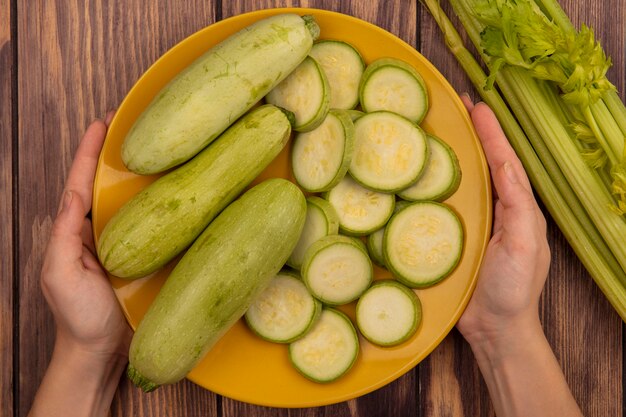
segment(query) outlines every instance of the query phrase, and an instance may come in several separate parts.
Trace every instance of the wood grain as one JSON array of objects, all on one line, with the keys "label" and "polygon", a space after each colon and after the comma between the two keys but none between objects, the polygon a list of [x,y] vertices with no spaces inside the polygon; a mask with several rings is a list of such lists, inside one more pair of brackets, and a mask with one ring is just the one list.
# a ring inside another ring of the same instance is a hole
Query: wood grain
[{"label": "wood grain", "polygon": [[[214,21],[247,11],[270,7],[302,6],[340,11],[379,25],[417,48],[445,75],[457,91],[475,91],[448,51],[432,19],[418,2],[399,0],[356,0],[341,2],[326,0],[250,0],[218,1],[192,0],[181,3],[153,0],[132,0],[109,2],[0,0],[0,151],[0,217],[5,227],[0,230],[0,253],[4,254],[0,272],[0,351],[2,415],[25,416],[49,359],[54,339],[54,323],[39,289],[39,276],[43,254],[67,171],[80,136],[91,119],[103,116],[108,109],[116,107],[141,74],[165,51],[192,33]],[[325,407],[289,410],[254,406],[217,396],[187,381],[145,395],[123,378],[112,406],[112,416],[328,416],[493,416],[493,408],[469,347],[456,330],[451,333],[437,349],[414,370],[385,387],[357,399]],[[550,218],[548,236],[554,259],[541,304],[541,316],[551,345],[586,416],[625,416],[623,409],[623,326],[575,256]],[[577,25],[583,21],[598,29],[597,35],[615,64],[608,74],[623,96],[626,85],[626,0],[606,2],[562,0],[564,7]],[[18,380],[12,380],[12,340],[19,342]],[[19,318],[13,315],[12,282],[19,282]],[[12,91],[11,67],[17,65],[17,91]],[[12,254],[15,247],[18,251],[17,276],[13,276]],[[17,33],[11,34],[11,11],[16,9]],[[14,410],[12,383],[19,391],[18,406]],[[10,105],[14,93],[17,97],[16,115]],[[17,147],[12,143],[12,129],[17,128]],[[19,334],[13,334],[13,320],[18,320]],[[18,232],[17,241],[12,238],[13,225]],[[16,47],[19,61],[12,59]],[[12,189],[15,174],[18,188]],[[17,115],[18,125],[11,123]]]},{"label": "wood grain", "polygon": [[[141,74],[162,54],[180,40],[214,21],[213,3],[204,1],[186,2],[184,9],[165,2],[140,0],[119,2],[53,2],[41,1],[17,1],[19,34],[18,38],[19,66],[19,191],[20,311],[20,336],[19,380],[20,400],[17,416],[26,415],[49,359],[54,339],[54,325],[39,288],[39,276],[44,250],[63,183],[81,134],[92,119],[104,116],[107,110],[116,107]],[[143,395],[124,381],[113,404],[113,415],[136,415],[171,416],[174,408],[179,415],[200,415],[200,411],[215,414],[216,396],[187,381],[175,387],[167,387],[153,395]]]},{"label": "wood grain", "polygon": [[[623,378],[622,328],[621,320],[606,301],[576,257],[547,211],[543,209],[548,221],[548,239],[552,248],[553,260],[541,304],[541,318],[548,338],[563,369],[574,395],[586,416],[622,416],[623,386],[614,382]],[[456,334],[453,341],[448,339],[423,363],[424,371],[420,373],[428,401],[424,415],[445,415],[488,416],[494,415],[484,382],[474,362],[470,347]],[[603,29],[596,34],[615,64],[608,76],[623,94],[625,78],[624,52],[626,48],[626,37],[624,33],[626,14],[614,10],[626,10],[626,1],[613,2],[609,8],[606,3],[590,2],[562,1],[562,5],[577,27],[582,23]],[[478,95],[466,76],[460,72],[453,56],[442,49],[445,45],[432,18],[422,8],[422,53],[438,67],[458,92],[469,92],[477,100]],[[474,389],[462,391],[460,395],[448,388],[473,381]],[[467,360],[456,361],[456,368],[441,369],[441,361],[450,363],[461,357]],[[595,392],[593,400],[589,398],[589,392]],[[463,407],[457,406],[456,401],[461,401]]]},{"label": "wood grain", "polygon": [[13,292],[14,243],[13,238],[13,151],[13,78],[14,70],[13,53],[15,45],[11,30],[12,11],[8,0],[0,0],[0,69],[0,148],[0,213],[0,254],[4,257],[0,264],[0,367],[1,371],[0,376],[0,416],[9,416],[13,414],[14,405],[13,386],[13,345],[14,341],[13,326],[14,321],[13,309],[14,305]]}]

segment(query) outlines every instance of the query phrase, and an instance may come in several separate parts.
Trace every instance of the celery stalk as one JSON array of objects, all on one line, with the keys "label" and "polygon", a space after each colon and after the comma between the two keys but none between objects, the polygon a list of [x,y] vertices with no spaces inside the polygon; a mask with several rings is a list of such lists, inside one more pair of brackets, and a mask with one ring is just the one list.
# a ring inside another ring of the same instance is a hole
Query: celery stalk
[{"label": "celery stalk", "polygon": [[515,92],[537,128],[568,181],[576,191],[583,206],[604,238],[623,269],[626,269],[626,247],[622,243],[623,238],[626,234],[626,222],[622,218],[606,209],[616,204],[610,193],[604,186],[598,174],[585,162],[576,148],[569,139],[562,140],[570,135],[565,127],[557,123],[553,123],[554,118],[552,108],[547,104],[542,92],[537,86],[537,82],[523,73],[520,69],[508,67],[501,70],[503,77],[508,78],[514,87]]},{"label": "celery stalk", "polygon": [[536,2],[561,29],[566,32],[571,32],[575,30],[574,26],[569,18],[558,2],[559,1],[553,0],[535,0]]},{"label": "celery stalk", "polygon": [[[612,116],[614,122],[616,122],[620,129],[623,137],[626,137],[626,107],[619,97],[616,91],[608,91],[602,100]],[[573,24],[565,12],[556,0],[536,0],[539,4],[547,13],[550,18],[565,32],[572,32],[576,29]]]},{"label": "celery stalk", "polygon": [[[493,89],[488,90],[484,88],[487,77],[470,52],[465,48],[459,35],[441,8],[437,0],[423,0],[443,32],[448,46],[474,84],[484,100],[494,110],[515,150],[524,164],[534,187],[572,247],[599,287],[621,317],[626,321],[626,275],[591,221],[557,166],[552,155],[546,148],[546,144],[532,122],[533,116],[523,111],[523,101],[518,100],[513,93],[515,86],[514,82],[500,75],[497,83],[505,93],[511,108],[517,109],[518,119],[524,120],[529,137],[535,137],[534,150],[501,96]],[[474,42],[479,44],[480,27],[472,17],[462,0],[450,0],[457,14]],[[541,161],[537,154],[541,155]]]},{"label": "celery stalk", "polygon": [[603,99],[604,102],[615,121],[619,126],[621,131],[626,139],[626,107],[618,95],[616,91],[609,91]]}]

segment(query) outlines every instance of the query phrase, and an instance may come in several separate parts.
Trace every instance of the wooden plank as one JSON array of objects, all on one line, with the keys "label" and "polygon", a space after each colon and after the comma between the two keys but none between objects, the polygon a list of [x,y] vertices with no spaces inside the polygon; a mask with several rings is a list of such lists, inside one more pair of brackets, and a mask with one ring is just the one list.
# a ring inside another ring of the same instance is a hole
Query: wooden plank
[{"label": "wooden plank", "polygon": [[[419,406],[423,416],[484,416],[492,414],[487,391],[468,344],[464,340],[458,331],[452,331],[421,365],[420,372],[421,401]],[[470,81],[458,65],[453,55],[448,52],[439,29],[425,7],[421,4],[419,9],[420,23],[420,52],[432,62],[458,93],[467,92],[476,100],[478,100]],[[447,15],[456,22],[447,1],[442,3]]]},{"label": "wooden plank", "polygon": [[13,332],[14,282],[13,270],[14,266],[13,217],[13,179],[13,156],[14,152],[13,143],[13,96],[14,56],[15,41],[11,21],[13,17],[10,0],[0,0],[0,69],[0,100],[3,104],[0,108],[0,197],[0,222],[3,226],[0,230],[0,252],[5,257],[0,264],[0,367],[3,371],[0,375],[0,402],[2,409],[0,416],[6,416],[13,415],[14,405],[13,378],[14,371],[13,364],[13,348],[14,336]]},{"label": "wooden plank", "polygon": [[[143,71],[166,50],[184,37],[215,20],[214,2],[187,1],[184,10],[157,0],[114,2],[106,6],[75,1],[56,4],[42,0],[30,2],[15,0],[18,7],[18,27],[25,28],[18,35],[19,69],[19,210],[20,348],[19,406],[15,415],[25,415],[48,361],[53,341],[52,321],[39,290],[38,280],[42,257],[60,191],[76,145],[89,120],[116,106]],[[490,416],[494,413],[469,347],[455,330],[418,368],[388,386],[355,400],[327,407],[293,410],[258,407],[218,397],[186,381],[148,395],[143,394],[123,380],[112,407],[112,415],[192,416],[197,415],[300,415],[304,416],[329,415],[345,416],[386,415],[447,415]],[[621,322],[609,308],[551,221],[548,234],[555,258],[542,303],[542,317],[550,340],[585,414],[591,416],[618,415],[623,399],[622,379]],[[266,0],[256,2],[242,0],[218,4],[223,17],[259,8],[282,6],[319,7],[355,15],[385,28],[416,46],[436,65],[459,91],[471,91],[468,81],[455,66],[429,16],[414,2],[393,1],[359,2],[333,2],[326,0],[302,2]],[[581,18],[602,30],[598,34],[616,64],[608,75],[623,93],[626,84],[624,67],[626,0],[610,3],[567,0],[564,4],[576,22]],[[5,68],[6,48],[4,32],[9,26],[0,21],[0,68]],[[10,85],[4,71],[0,75],[0,98],[10,103]],[[8,227],[0,231],[2,253],[11,253],[11,239],[2,234],[13,229]],[[0,108],[0,134],[11,119],[6,105]],[[5,379],[12,363],[3,349],[0,361]],[[10,162],[2,159],[0,186],[10,186],[5,177]],[[0,343],[5,343],[8,328],[4,309],[0,330]],[[3,378],[0,402],[11,405],[10,394]],[[11,217],[11,204],[4,199],[0,204],[0,215]],[[8,0],[0,0],[0,19],[10,15]],[[4,159],[13,151],[10,141],[0,143],[1,154]],[[6,297],[3,286],[9,285],[4,279],[0,284],[1,297]],[[416,13],[420,18],[418,26],[415,22]],[[1,268],[10,268],[6,261]]]},{"label": "wooden plank", "polygon": [[[545,209],[548,220],[548,237],[554,259],[542,299],[540,312],[546,333],[584,415],[591,416],[616,416],[622,414],[623,390],[622,324],[580,263]],[[492,416],[493,412],[487,391],[470,349],[456,331],[423,364],[420,381],[426,402],[423,416],[455,415],[476,416]],[[583,22],[599,29],[597,35],[615,64],[608,75],[622,93],[626,82],[624,63],[625,39],[623,29],[626,25],[626,2],[622,0],[610,3],[566,0],[561,3],[576,25]],[[424,7],[420,8],[422,35],[422,53],[438,67],[458,92],[468,91],[477,99],[477,95],[466,76],[459,70],[452,55],[446,51],[444,42],[433,20]],[[464,387],[450,392],[449,388]],[[441,369],[441,362],[449,364]],[[476,388],[468,389],[467,384]]]},{"label": "wooden plank", "polygon": [[[96,117],[103,117],[107,110],[117,106],[140,75],[164,52],[185,37],[214,21],[213,3],[202,1],[186,2],[185,7],[160,1],[88,2],[52,2],[40,1],[18,1],[19,53],[19,155],[20,295],[20,378],[19,382],[20,400],[17,415],[26,415],[49,359],[54,339],[53,321],[39,289],[39,276],[43,254],[60,193],[76,146],[88,123]],[[171,416],[173,408],[180,415],[216,414],[216,396],[187,381],[172,387],[164,387],[156,394],[146,395],[128,384],[124,378],[113,404],[113,415],[128,415],[132,411],[138,415]]]},{"label": "wooden plank", "polygon": [[[378,0],[366,2],[339,2],[327,0],[319,0],[303,2],[278,0],[262,1],[240,0],[242,1],[222,1],[222,18],[260,9],[278,7],[309,7],[336,11],[360,18],[387,30],[415,47],[417,38],[416,17],[416,4],[412,2]],[[352,416],[379,415],[412,416],[416,415],[417,393],[416,384],[417,378],[415,369],[384,388],[357,399],[329,406],[290,411],[289,415],[316,416],[314,415]],[[223,399],[223,416],[253,415],[257,416],[286,415],[285,410],[255,406],[228,399]]]},{"label": "wooden plank", "polygon": [[[553,257],[559,261],[552,263],[549,281],[543,296],[542,317],[544,325],[550,329],[547,336],[563,369],[567,380],[585,416],[615,416],[624,414],[623,349],[623,323],[578,260],[555,225],[550,233]],[[577,28],[584,24],[597,29],[596,36],[614,64],[606,75],[616,86],[624,101],[626,84],[626,38],[624,30],[626,26],[626,0],[607,2],[561,0],[561,4]]]}]

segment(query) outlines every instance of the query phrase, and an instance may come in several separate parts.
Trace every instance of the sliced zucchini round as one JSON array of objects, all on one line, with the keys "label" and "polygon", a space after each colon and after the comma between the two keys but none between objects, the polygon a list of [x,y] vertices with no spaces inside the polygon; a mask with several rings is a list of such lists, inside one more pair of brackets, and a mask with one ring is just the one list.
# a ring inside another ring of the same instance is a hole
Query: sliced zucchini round
[{"label": "sliced zucchini round", "polygon": [[333,40],[323,40],[314,44],[311,50],[310,54],[322,67],[328,79],[330,90],[330,108],[343,109],[352,109],[357,106],[359,99],[359,83],[365,68],[365,64],[360,54],[355,47],[343,41]]},{"label": "sliced zucchini round", "polygon": [[291,343],[304,335],[314,324],[319,317],[322,309],[321,303],[313,297],[297,274],[287,271],[281,271],[270,282],[268,286],[255,300],[245,314],[245,320],[251,330],[260,337],[271,342],[282,343]]},{"label": "sliced zucchini round", "polygon": [[374,232],[367,236],[366,244],[371,260],[376,264],[384,268],[384,259],[382,247],[383,245],[383,239],[385,228],[386,227],[382,227]]},{"label": "sliced zucchini round", "polygon": [[460,219],[450,207],[438,202],[415,202],[402,209],[392,217],[386,227],[383,242],[383,253],[386,267],[390,270],[399,281],[412,288],[426,287],[435,284],[450,274],[459,262],[463,248],[464,232]]},{"label": "sliced zucchini round", "polygon": [[[385,267],[383,251],[383,241],[385,226],[368,235],[366,242],[367,249],[370,256],[373,262],[382,267]],[[411,202],[403,200],[396,201],[393,213],[395,214],[403,208],[411,204]]]},{"label": "sliced zucchini round", "polygon": [[265,96],[267,102],[290,111],[294,113],[295,121],[294,130],[300,132],[313,130],[322,123],[329,109],[330,92],[327,78],[321,66],[312,57],[309,56],[290,74]]},{"label": "sliced zucchini round", "polygon": [[287,261],[287,265],[298,270],[301,268],[305,253],[311,244],[325,236],[338,233],[339,222],[337,214],[335,210],[329,202],[317,196],[311,196],[307,198],[307,211],[305,224],[299,240],[294,250]]},{"label": "sliced zucchini round", "polygon": [[358,118],[362,117],[365,113],[359,110],[351,109],[346,111],[354,123]]},{"label": "sliced zucchini round", "polygon": [[413,66],[401,60],[393,58],[381,58],[368,65],[361,79],[359,90],[360,101],[362,109],[367,113],[380,110],[385,110],[397,113],[418,124],[422,121],[428,110],[429,104],[427,89],[422,77]]},{"label": "sliced zucchini round", "polygon": [[378,191],[391,193],[402,190],[416,182],[423,170],[429,155],[429,150],[426,135],[422,129],[407,119],[395,113],[384,111],[378,111],[361,116],[355,123],[355,131],[354,152],[350,166],[349,171],[354,179],[366,187]]},{"label": "sliced zucchini round", "polygon": [[416,183],[405,189],[398,192],[398,196],[404,200],[415,201],[431,200],[432,201],[443,201],[452,195],[458,188],[460,184],[462,175],[458,159],[452,148],[442,140],[432,135],[427,134],[430,156],[422,173]]},{"label": "sliced zucchini round", "polygon": [[293,145],[291,157],[292,169],[295,179],[302,188],[310,192],[316,192],[327,191],[336,185],[345,175],[350,165],[353,153],[354,143],[354,125],[348,114],[342,110],[330,110],[321,125],[311,131],[297,134]]},{"label": "sliced zucchini round", "polygon": [[303,337],[289,345],[289,357],[292,364],[302,375],[311,380],[320,383],[327,383],[335,380],[347,373],[356,361],[359,351],[359,343],[356,331],[350,320],[343,312],[330,308],[324,308],[319,319],[310,331]]},{"label": "sliced zucchini round", "polygon": [[356,307],[356,323],[363,336],[371,342],[381,346],[392,346],[397,345],[407,340],[416,332],[422,317],[421,304],[415,292],[397,281],[388,279],[375,282],[360,298]]},{"label": "sliced zucchini round", "polygon": [[323,238],[311,245],[305,255],[302,267],[302,275],[304,283],[314,297],[329,305],[342,305],[356,300],[371,284],[373,277],[372,263],[362,242],[356,242],[354,238],[341,235],[331,235]]},{"label": "sliced zucchini round", "polygon": [[365,188],[356,182],[347,174],[339,183],[326,194],[326,198],[336,210],[339,218],[339,226],[341,231],[350,235],[360,236],[369,234],[385,225],[393,212],[395,204],[395,196],[391,194],[382,193]]}]

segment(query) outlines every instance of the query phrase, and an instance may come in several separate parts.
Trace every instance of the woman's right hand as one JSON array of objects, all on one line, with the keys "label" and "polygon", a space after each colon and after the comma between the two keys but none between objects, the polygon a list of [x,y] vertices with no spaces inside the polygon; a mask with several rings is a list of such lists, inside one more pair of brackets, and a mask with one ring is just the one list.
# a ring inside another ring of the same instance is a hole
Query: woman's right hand
[{"label": "woman's right hand", "polygon": [[508,141],[491,109],[482,102],[474,106],[468,97],[462,97],[469,112],[484,150],[494,184],[494,217],[493,232],[482,263],[476,288],[467,308],[456,327],[470,343],[477,339],[499,335],[511,329],[513,324],[538,324],[538,307],[539,299],[547,277],[550,261],[550,252],[546,237],[546,221],[533,195],[530,183],[521,163]]}]

